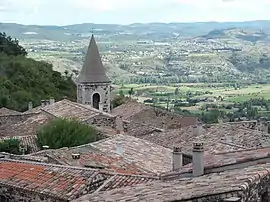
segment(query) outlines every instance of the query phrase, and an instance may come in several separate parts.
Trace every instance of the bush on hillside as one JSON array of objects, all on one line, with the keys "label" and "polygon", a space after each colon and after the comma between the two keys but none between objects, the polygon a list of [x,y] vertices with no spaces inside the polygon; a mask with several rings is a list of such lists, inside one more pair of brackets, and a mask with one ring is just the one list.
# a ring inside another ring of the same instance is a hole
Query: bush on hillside
[{"label": "bush on hillside", "polygon": [[[0,108],[5,107],[16,110],[21,111],[27,110],[28,102],[32,101],[34,107],[40,105],[41,100],[53,97],[57,100],[61,99],[65,96],[69,99],[76,99],[76,85],[72,79],[72,75],[62,75],[58,72],[53,70],[52,65],[45,62],[33,60],[25,57],[26,53],[16,40],[15,41],[10,38],[0,33]],[[1,44],[4,44],[5,48],[1,48]],[[7,48],[10,47],[12,51]],[[5,36],[5,41],[3,38]]]},{"label": "bush on hillside", "polygon": [[97,133],[95,129],[91,126],[83,124],[75,120],[63,119],[55,119],[50,122],[38,130],[37,135],[37,143],[40,148],[41,148],[46,145],[47,147],[48,145],[50,149],[56,149],[64,147],[71,147],[85,144],[93,142],[97,140]]}]

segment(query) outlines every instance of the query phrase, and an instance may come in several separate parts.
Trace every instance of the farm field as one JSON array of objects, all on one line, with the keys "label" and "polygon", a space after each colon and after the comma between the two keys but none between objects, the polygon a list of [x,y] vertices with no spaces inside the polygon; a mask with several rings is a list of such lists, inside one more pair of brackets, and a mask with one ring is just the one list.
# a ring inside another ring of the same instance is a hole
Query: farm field
[{"label": "farm field", "polygon": [[240,103],[253,99],[263,98],[267,100],[270,99],[270,84],[256,84],[244,86],[236,87],[231,84],[225,84],[217,83],[213,84],[197,83],[182,83],[178,85],[161,85],[139,84],[130,84],[118,86],[114,86],[115,90],[112,93],[117,94],[122,93],[129,96],[130,89],[133,89],[134,93],[130,96],[140,102],[144,102],[146,100],[155,99],[155,104],[159,106],[172,108],[177,100],[184,103],[192,99],[198,99],[203,101],[196,102],[196,105],[192,106],[181,106],[181,108],[192,112],[196,112],[200,111],[201,107],[208,104],[223,105],[227,105],[236,103]]}]

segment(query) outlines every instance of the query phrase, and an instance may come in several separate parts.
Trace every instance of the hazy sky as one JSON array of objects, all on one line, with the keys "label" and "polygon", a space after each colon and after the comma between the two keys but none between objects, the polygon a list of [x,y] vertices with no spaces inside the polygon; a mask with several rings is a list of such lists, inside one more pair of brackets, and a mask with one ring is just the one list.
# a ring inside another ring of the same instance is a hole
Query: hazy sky
[{"label": "hazy sky", "polygon": [[87,22],[100,23],[108,23],[127,24],[137,22],[180,22],[225,21],[237,21],[260,20],[270,20],[270,0],[0,0],[0,22],[13,22],[25,24],[59,25],[81,23]]}]

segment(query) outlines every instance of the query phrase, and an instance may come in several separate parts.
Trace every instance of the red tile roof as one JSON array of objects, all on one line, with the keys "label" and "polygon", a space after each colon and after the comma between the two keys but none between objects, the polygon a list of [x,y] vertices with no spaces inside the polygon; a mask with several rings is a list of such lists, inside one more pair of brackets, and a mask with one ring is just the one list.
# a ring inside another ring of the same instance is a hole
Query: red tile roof
[{"label": "red tile roof", "polygon": [[[45,150],[32,154],[32,156],[46,156],[50,158],[48,159],[53,159],[54,162],[57,162],[62,165],[76,166],[83,167],[100,168],[107,171],[120,173],[127,174],[145,174],[150,173],[137,166],[135,163],[131,162],[117,154],[110,154],[106,152],[102,152],[97,149],[93,148],[90,144],[85,144],[87,145],[82,145],[77,147],[69,148],[64,148],[52,150]],[[80,159],[73,159],[71,155],[75,153],[76,154],[80,154]]]},{"label": "red tile roof", "polygon": [[103,172],[96,169],[88,169],[65,166],[59,166],[50,164],[38,163],[33,163],[26,161],[21,161],[2,159],[0,161],[0,184],[18,189],[23,189],[25,192],[30,191],[39,194],[44,194],[58,200],[69,200],[77,198],[83,194],[113,189],[127,186],[131,186],[142,183],[158,180],[157,178],[131,175],[123,175],[115,173]]}]

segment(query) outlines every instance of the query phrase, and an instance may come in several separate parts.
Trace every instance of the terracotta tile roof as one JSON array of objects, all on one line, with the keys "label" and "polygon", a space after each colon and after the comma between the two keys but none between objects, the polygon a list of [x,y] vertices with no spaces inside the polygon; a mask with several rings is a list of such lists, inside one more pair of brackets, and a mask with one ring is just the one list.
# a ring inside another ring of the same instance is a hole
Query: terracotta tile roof
[{"label": "terracotta tile roof", "polygon": [[93,202],[102,201],[108,201],[112,202],[117,201],[153,201],[157,202],[166,201],[191,201],[194,199],[205,199],[206,202],[208,197],[215,196],[223,194],[223,197],[226,197],[226,193],[230,193],[230,197],[234,193],[239,196],[244,195],[244,192],[255,184],[257,185],[265,180],[269,179],[270,168],[270,164],[265,164],[263,165],[251,166],[247,168],[233,170],[205,175],[200,177],[177,180],[169,182],[157,182],[138,185],[132,188],[128,187],[94,194],[86,195],[74,201],[79,202],[84,202],[89,201]]},{"label": "terracotta tile roof", "polygon": [[158,145],[141,139],[126,135],[120,135],[122,134],[96,142],[92,143],[91,145],[102,151],[106,153],[112,154],[116,154],[116,146],[119,142],[122,144],[123,152],[123,157],[129,161],[134,163],[141,168],[151,173],[159,173],[168,171],[172,169],[172,150]]},{"label": "terracotta tile roof", "polygon": [[[99,151],[98,149],[94,148],[89,144],[85,144],[87,145],[82,145],[77,147],[69,148],[64,148],[52,150],[44,150],[31,155],[36,156],[46,156],[50,158],[48,159],[53,159],[53,162],[56,162],[62,165],[76,166],[83,167],[99,168],[107,171],[120,173],[127,174],[146,174],[149,173],[134,164],[133,162],[130,162],[123,157],[119,155],[115,154],[111,154]],[[80,154],[80,159],[73,159],[71,154]]]},{"label": "terracotta tile roof", "polygon": [[227,151],[231,151],[244,149],[251,148],[257,148],[264,147],[270,145],[270,138],[268,134],[260,131],[248,129],[240,126],[236,124],[218,124],[205,127],[207,126],[203,127],[200,135],[194,135],[192,126],[180,129],[167,130],[163,132],[155,132],[148,134],[139,136],[141,138],[165,147],[171,148],[174,146],[181,146],[184,153],[191,153],[192,147],[193,142],[204,142],[206,152],[213,153]]},{"label": "terracotta tile roof", "polygon": [[31,135],[27,136],[20,136],[4,137],[0,137],[0,141],[2,141],[13,138],[16,139],[18,139],[19,140],[21,145],[27,145],[31,147],[31,152],[35,152],[39,151],[39,149],[36,143],[36,136],[34,135]]},{"label": "terracotta tile roof", "polygon": [[23,120],[13,124],[5,124],[0,126],[0,136],[7,136],[11,137],[16,136],[23,136],[36,135],[36,130],[41,126],[49,122],[50,118],[49,116],[41,113],[37,113],[30,116]]},{"label": "terracotta tile roof", "polygon": [[2,116],[5,115],[3,116],[10,115],[18,115],[23,113],[16,111],[3,107],[1,108],[0,109],[0,116]]},{"label": "terracotta tile roof", "polygon": [[4,186],[8,186],[25,190],[25,192],[29,191],[44,194],[58,200],[69,200],[74,199],[82,195],[82,194],[102,191],[129,186],[133,186],[137,184],[154,181],[158,179],[140,176],[124,175],[113,173],[103,172],[99,170],[78,168],[74,167],[62,166],[40,163],[33,163],[25,161],[19,161],[3,159],[0,159],[0,183]]}]

